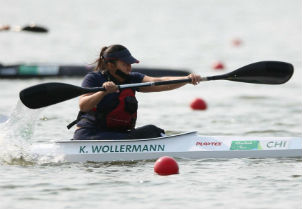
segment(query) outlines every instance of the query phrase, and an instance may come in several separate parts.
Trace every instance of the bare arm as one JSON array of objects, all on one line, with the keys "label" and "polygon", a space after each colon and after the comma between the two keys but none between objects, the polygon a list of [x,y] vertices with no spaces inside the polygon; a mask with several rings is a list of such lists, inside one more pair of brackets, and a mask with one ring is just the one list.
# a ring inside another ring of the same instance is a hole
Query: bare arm
[{"label": "bare arm", "polygon": [[[155,77],[145,76],[142,82],[154,82],[161,81],[176,80],[189,78],[192,80],[191,84],[196,85],[201,81],[201,77],[199,75],[191,74],[190,75],[181,77]],[[144,87],[140,87],[139,90],[142,92],[157,92],[171,90],[179,88],[187,84],[188,83],[180,83],[176,84],[172,84],[157,86]]]},{"label": "bare arm", "polygon": [[101,91],[94,93],[85,94],[81,96],[80,97],[79,103],[80,111],[85,112],[87,112],[91,110],[95,107],[97,106],[97,105],[104,97],[105,96],[110,93],[116,92],[118,91],[118,87],[112,82],[105,82],[103,85],[103,87],[107,90],[105,91]]}]

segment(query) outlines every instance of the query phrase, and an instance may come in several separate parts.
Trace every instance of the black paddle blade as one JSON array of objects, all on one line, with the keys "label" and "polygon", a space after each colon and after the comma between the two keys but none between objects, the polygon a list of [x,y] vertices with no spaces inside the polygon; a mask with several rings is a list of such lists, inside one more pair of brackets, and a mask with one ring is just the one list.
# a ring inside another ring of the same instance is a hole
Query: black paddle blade
[{"label": "black paddle blade", "polygon": [[292,77],[294,69],[293,65],[289,63],[277,61],[261,61],[263,62],[259,62],[248,65],[237,70],[231,73],[230,72],[230,77],[228,80],[243,82],[253,83],[264,84],[282,84],[286,82]]},{"label": "black paddle blade", "polygon": [[47,33],[48,31],[48,29],[44,27],[35,25],[30,25],[22,27],[22,31],[34,32],[39,33]]},{"label": "black paddle blade", "polygon": [[27,88],[21,91],[19,95],[21,100],[23,104],[29,108],[34,109],[36,109],[54,104],[67,100],[74,98],[82,94],[86,93],[86,90],[80,87],[68,84],[60,83],[43,83],[45,84],[40,84],[30,87]]},{"label": "black paddle blade", "polygon": [[216,79],[208,79],[211,80],[224,79],[226,80],[242,82],[258,84],[282,84],[288,81],[291,77],[293,75],[294,69],[293,65],[289,63],[277,61],[261,61],[263,62],[258,62],[245,66],[227,74],[219,76],[218,75]]}]

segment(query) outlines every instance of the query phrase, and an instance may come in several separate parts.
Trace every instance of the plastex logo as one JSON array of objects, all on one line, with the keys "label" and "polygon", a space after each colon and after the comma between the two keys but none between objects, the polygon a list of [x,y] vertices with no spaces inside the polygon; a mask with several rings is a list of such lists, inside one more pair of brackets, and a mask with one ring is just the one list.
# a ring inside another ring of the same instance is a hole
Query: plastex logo
[{"label": "plastex logo", "polygon": [[199,141],[201,142],[196,142],[196,146],[221,146],[222,144],[222,142],[213,141],[209,142],[203,142]]}]

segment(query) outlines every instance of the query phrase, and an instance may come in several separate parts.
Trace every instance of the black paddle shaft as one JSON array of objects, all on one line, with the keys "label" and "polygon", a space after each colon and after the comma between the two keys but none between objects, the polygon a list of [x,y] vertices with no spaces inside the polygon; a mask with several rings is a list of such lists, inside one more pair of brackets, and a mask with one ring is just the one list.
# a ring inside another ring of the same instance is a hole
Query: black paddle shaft
[{"label": "black paddle shaft", "polygon": [[[219,80],[227,80],[241,82],[260,84],[281,84],[287,82],[292,76],[294,69],[292,65],[288,63],[276,61],[262,61],[264,62],[259,62],[248,65],[226,74],[214,76],[204,77],[203,76],[202,81]],[[61,83],[44,83],[29,87],[21,91],[19,96],[24,105],[32,109],[35,109],[51,105],[74,98],[83,94],[96,92],[106,90],[102,87],[90,88],[83,88],[69,84]],[[183,79],[153,82],[137,83],[118,85],[119,89],[164,85],[191,82],[191,79],[187,78]]]},{"label": "black paddle shaft", "polygon": [[[101,91],[105,91],[105,88],[101,87],[91,88],[84,88],[76,86],[69,84],[53,82],[48,83],[44,83],[29,87],[25,89],[20,92],[19,96],[24,105],[32,109],[36,109],[54,104],[74,98],[87,93],[92,93]],[[163,85],[190,82],[190,79],[184,79],[180,80],[176,80],[155,82],[136,83],[130,84],[118,85],[118,89],[135,88],[142,87]]]}]

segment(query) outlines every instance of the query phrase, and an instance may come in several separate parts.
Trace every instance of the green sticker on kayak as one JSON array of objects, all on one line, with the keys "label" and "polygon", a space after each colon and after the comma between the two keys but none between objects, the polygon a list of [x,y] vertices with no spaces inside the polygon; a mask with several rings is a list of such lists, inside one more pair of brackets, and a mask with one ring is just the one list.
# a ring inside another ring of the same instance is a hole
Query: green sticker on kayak
[{"label": "green sticker on kayak", "polygon": [[232,141],[232,143],[230,149],[231,150],[261,150],[261,147],[259,141],[255,140],[251,140],[253,141]]}]

